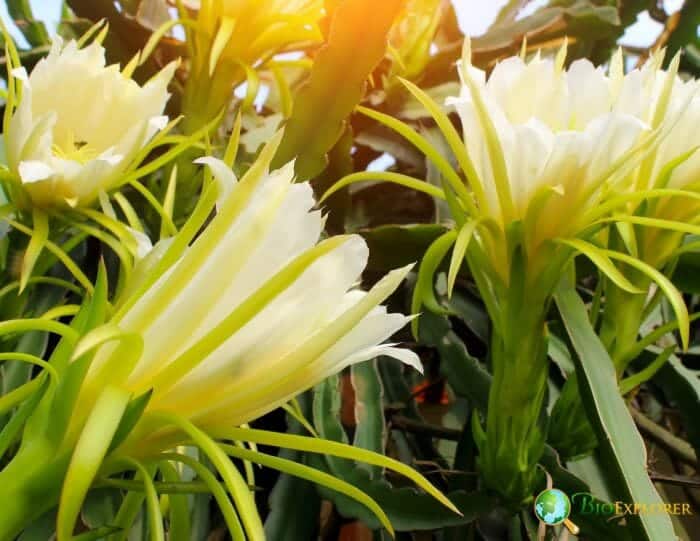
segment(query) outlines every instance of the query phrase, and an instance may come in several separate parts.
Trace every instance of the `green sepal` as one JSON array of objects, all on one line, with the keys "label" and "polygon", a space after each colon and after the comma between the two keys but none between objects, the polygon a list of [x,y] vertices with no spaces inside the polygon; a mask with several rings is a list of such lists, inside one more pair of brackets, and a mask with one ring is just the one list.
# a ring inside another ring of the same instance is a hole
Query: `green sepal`
[{"label": "green sepal", "polygon": [[116,430],[109,448],[108,453],[117,448],[128,436],[141,418],[153,394],[152,389],[130,401],[125,410],[119,425]]},{"label": "green sepal", "polygon": [[[440,264],[458,236],[456,231],[448,231],[433,242],[428,249],[425,254],[419,268],[417,281],[413,293],[411,307],[411,312],[417,314],[424,304],[431,312],[441,314],[450,314],[449,310],[442,307],[435,296],[434,287],[434,283],[435,275]],[[414,337],[418,338],[418,317],[411,322],[411,327]]]},{"label": "green sepal", "polygon": [[481,423],[478,411],[475,408],[472,412],[471,421],[472,435],[473,433],[474,440],[478,448],[482,448],[485,444],[486,440],[486,433]]},{"label": "green sepal", "polygon": [[[52,355],[50,361],[62,377],[53,397],[47,397],[47,414],[50,413],[50,419],[46,419],[45,429],[48,439],[57,445],[62,441],[67,429],[73,413],[73,408],[92,358],[92,353],[72,362],[70,360],[73,353],[73,346],[62,340],[57,346]],[[70,326],[83,335],[102,324],[107,317],[109,312],[107,273],[102,260],[99,267],[93,295],[85,299],[80,311],[73,320]]]}]

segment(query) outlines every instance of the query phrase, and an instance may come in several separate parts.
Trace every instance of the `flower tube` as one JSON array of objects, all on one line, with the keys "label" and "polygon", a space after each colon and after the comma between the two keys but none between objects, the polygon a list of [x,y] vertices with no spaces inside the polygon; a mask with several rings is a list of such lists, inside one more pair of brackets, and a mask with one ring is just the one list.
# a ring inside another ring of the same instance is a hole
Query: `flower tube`
[{"label": "flower tube", "polygon": [[[163,112],[169,97],[167,88],[176,68],[176,63],[169,64],[142,87],[120,70],[118,65],[106,66],[104,49],[96,40],[82,49],[74,39],[66,43],[56,38],[48,55],[39,61],[28,77],[23,68],[16,68],[12,74],[22,82],[22,97],[8,125],[5,135],[8,166],[13,177],[13,187],[19,203],[36,207],[85,206],[95,201],[99,193],[116,187],[128,168],[136,166],[134,159],[156,133],[167,125],[168,119]],[[77,84],[66,84],[67,72]]]}]

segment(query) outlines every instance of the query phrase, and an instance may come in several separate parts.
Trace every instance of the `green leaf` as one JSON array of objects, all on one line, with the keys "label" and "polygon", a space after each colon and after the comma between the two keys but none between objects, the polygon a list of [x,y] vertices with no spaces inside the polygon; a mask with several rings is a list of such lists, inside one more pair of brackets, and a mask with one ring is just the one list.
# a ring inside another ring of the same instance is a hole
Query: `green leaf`
[{"label": "green leaf", "polygon": [[[340,376],[336,374],[326,379],[313,388],[312,408],[314,427],[321,438],[344,443],[348,443],[347,435],[340,421],[341,415],[342,399],[340,385]],[[350,473],[352,469],[351,463],[334,456],[327,456],[325,459],[332,473],[342,475]]]},{"label": "green leaf", "polygon": [[85,532],[79,535],[72,537],[72,541],[98,541],[102,540],[106,538],[110,535],[120,531],[120,528],[113,526],[104,526],[91,531]]},{"label": "green leaf", "polygon": [[[229,497],[226,492],[212,472],[198,460],[189,455],[173,453],[165,453],[160,456],[165,460],[181,462],[185,464],[194,471],[199,478],[208,486],[212,494],[218,505],[227,527],[231,536],[234,541],[240,541],[245,540],[245,535],[241,524]],[[206,530],[207,534],[209,530],[203,523],[208,523],[209,514],[207,505],[207,513],[201,513],[207,518],[199,523],[202,533]],[[195,528],[199,525],[195,519],[194,524]],[[197,513],[194,518],[198,518]]]},{"label": "green leaf", "polygon": [[[646,472],[646,453],[643,441],[619,392],[614,364],[590,324],[584,304],[571,283],[561,282],[555,295],[556,302],[577,355],[577,369],[580,376],[579,386],[583,391],[583,399],[590,417],[596,429],[611,472],[615,479],[619,497],[629,502],[652,504],[664,504]],[[665,514],[641,514],[629,518],[630,526],[636,533],[637,538],[652,541],[676,538],[669,516]]]},{"label": "green leaf", "polygon": [[345,121],[363,97],[365,82],[386,53],[387,36],[395,18],[404,4],[404,0],[385,0],[378,2],[371,0],[343,0],[334,10],[326,43],[316,55],[308,82],[301,88],[295,97],[292,113],[286,125],[284,138],[273,165],[278,167],[296,158],[296,173],[301,180],[307,180],[319,174],[326,167],[326,154],[333,146],[341,135]]},{"label": "green leaf", "polygon": [[118,490],[113,488],[93,488],[86,496],[81,512],[81,517],[86,526],[92,529],[96,529],[108,525],[112,525],[118,509],[121,500],[121,496]]},{"label": "green leaf", "polygon": [[448,509],[454,511],[454,504],[432,484],[419,473],[409,466],[389,457],[363,449],[353,447],[343,443],[316,438],[286,434],[262,430],[243,428],[232,428],[220,430],[213,427],[212,432],[218,437],[251,442],[263,445],[268,445],[293,449],[314,453],[359,461],[389,469],[409,479]]},{"label": "green leaf", "polygon": [[110,451],[116,449],[126,438],[130,433],[143,414],[149,402],[152,395],[152,390],[151,390],[130,401],[124,412],[123,416],[110,444]]},{"label": "green leaf", "polygon": [[297,463],[293,461],[229,445],[220,444],[222,448],[230,456],[258,463],[264,466],[276,469],[282,472],[297,476],[344,495],[360,503],[371,511],[385,529],[393,536],[394,530],[386,514],[376,501],[356,486],[321,470]]},{"label": "green leaf", "polygon": [[689,344],[689,316],[686,304],[681,294],[670,280],[659,271],[642,261],[622,253],[609,250],[605,250],[605,254],[609,257],[614,259],[618,259],[644,274],[656,283],[666,296],[674,311],[679,324],[679,331],[684,349],[687,349]]},{"label": "green leaf", "polygon": [[671,355],[666,363],[653,378],[653,383],[659,386],[668,400],[680,413],[689,442],[694,447],[696,455],[700,458],[700,425],[697,421],[700,414],[700,371],[686,368],[678,357]]},{"label": "green leaf", "polygon": [[419,338],[421,342],[437,349],[440,357],[440,369],[457,395],[469,398],[473,402],[474,406],[482,412],[486,412],[488,404],[488,395],[491,382],[491,376],[477,359],[469,353],[464,343],[454,332],[448,318],[433,314],[427,313],[422,316]]},{"label": "green leaf", "polygon": [[[355,418],[356,424],[353,445],[384,454],[384,444],[386,437],[386,430],[383,403],[383,388],[377,367],[377,359],[351,365],[351,380],[355,393]],[[358,467],[365,469],[369,472],[371,478],[381,477],[381,468],[364,464],[358,462]]]},{"label": "green leaf", "polygon": [[635,294],[640,294],[644,292],[632,284],[617,268],[610,259],[613,255],[608,251],[600,248],[590,243],[577,239],[558,239],[557,242],[569,246],[584,255],[589,259],[613,282],[619,287],[625,291]]},{"label": "green leaf", "polygon": [[535,47],[539,44],[566,35],[585,38],[589,42],[610,36],[616,31],[620,23],[620,19],[617,8],[605,2],[599,3],[588,0],[570,0],[565,2],[551,2],[528,16],[515,19],[508,18],[492,26],[487,33],[473,40],[473,47],[480,60],[492,59],[509,52],[517,52],[523,36],[527,37],[528,47]]},{"label": "green leaf", "polygon": [[22,262],[19,294],[23,291],[34,268],[36,262],[44,247],[49,236],[49,228],[48,215],[44,212],[40,210],[33,210],[33,231]]},{"label": "green leaf", "polygon": [[456,240],[448,274],[448,287],[447,291],[448,297],[451,297],[458,272],[462,266],[470,240],[471,241],[479,221],[469,221],[464,224],[460,230]]},{"label": "green leaf", "polygon": [[[453,526],[468,524],[492,511],[498,504],[493,495],[483,492],[454,491],[447,495],[463,515],[453,514],[428,495],[419,493],[415,489],[406,487],[401,488],[393,487],[385,480],[371,480],[368,473],[364,470],[357,468],[346,480],[354,485],[380,503],[396,531],[430,530]],[[334,497],[326,489],[319,492],[326,498],[331,497],[338,507],[341,514],[349,518],[359,518],[369,527],[375,529],[379,527],[379,523],[347,498]],[[322,467],[322,462],[316,458],[309,463],[317,467]]]},{"label": "green leaf", "polygon": [[143,486],[145,497],[149,531],[151,541],[165,541],[165,536],[163,524],[163,519],[157,492],[156,491],[153,480],[153,472],[150,471],[139,462],[129,458],[125,458],[123,462],[133,467],[140,475]]},{"label": "green leaf", "polygon": [[396,226],[392,225],[382,226],[371,229],[362,230],[358,232],[365,240],[368,245],[370,254],[367,268],[377,272],[385,272],[392,269],[402,267],[421,259],[430,245],[439,237],[446,232],[445,227],[438,225],[420,225]]},{"label": "green leaf", "polygon": [[[153,413],[153,417],[158,418],[170,423],[184,432],[190,437],[196,446],[200,448],[218,471],[225,483],[226,487],[234,502],[243,526],[248,536],[254,539],[260,539],[264,536],[262,523],[256,507],[254,499],[240,473],[221,448],[212,438],[189,421],[170,413]],[[233,437],[234,440],[245,439]]]},{"label": "green leaf", "polygon": [[50,37],[42,21],[35,18],[32,9],[31,4],[29,0],[8,0],[6,3],[8,12],[17,27],[27,40],[31,46],[35,47],[50,44]]},{"label": "green leaf", "polygon": [[676,345],[673,345],[666,348],[650,363],[643,369],[635,373],[620,381],[620,391],[622,395],[626,395],[643,383],[652,378],[655,374],[666,362],[670,356],[676,349]]},{"label": "green leaf", "polygon": [[[191,538],[191,527],[189,501],[187,494],[171,494],[168,496],[169,506],[169,526],[168,537],[169,541],[189,541]],[[179,482],[181,479],[180,474],[174,466],[166,462],[161,462],[159,468],[165,482]]]},{"label": "green leaf", "polygon": [[[270,510],[268,514],[264,525],[266,537],[271,541],[304,541],[317,537],[318,523],[318,518],[320,510],[320,500],[316,488],[312,483],[288,474],[282,474],[271,491],[268,502]],[[282,458],[299,462],[303,461],[303,456],[300,452],[287,449],[281,449],[278,456]],[[292,418],[288,417],[289,432],[295,434],[305,433],[304,427],[298,422]],[[308,395],[303,395],[298,398],[304,415],[308,409]]]},{"label": "green leaf", "polygon": [[382,181],[395,183],[427,194],[441,199],[445,198],[443,190],[424,181],[403,174],[387,171],[364,171],[350,174],[344,177],[336,183],[331,186],[322,196],[319,203],[323,203],[328,198],[339,190],[356,182],[371,181]]},{"label": "green leaf", "polygon": [[55,531],[56,515],[56,511],[52,510],[32,522],[22,533],[19,537],[17,541],[46,541],[47,539],[51,539]]},{"label": "green leaf", "polygon": [[[435,275],[443,259],[447,253],[452,247],[457,237],[457,232],[452,230],[445,233],[433,242],[425,253],[420,264],[417,281],[414,288],[411,305],[411,313],[415,314],[419,313],[423,305],[433,313],[444,314],[449,313],[446,309],[442,307],[436,297],[434,289]],[[411,329],[414,337],[418,338],[419,318],[415,318],[411,323]]]},{"label": "green leaf", "polygon": [[458,174],[452,166],[449,161],[432,142],[418,132],[410,125],[390,115],[364,107],[358,107],[357,111],[394,131],[403,137],[424,154],[427,159],[432,163],[452,188],[456,190],[456,193],[462,196],[462,200],[466,203],[471,201],[469,194],[466,188]]},{"label": "green leaf", "polygon": [[673,273],[672,280],[676,287],[682,291],[687,293],[700,294],[700,252],[696,251],[687,251],[680,256],[677,264]]}]

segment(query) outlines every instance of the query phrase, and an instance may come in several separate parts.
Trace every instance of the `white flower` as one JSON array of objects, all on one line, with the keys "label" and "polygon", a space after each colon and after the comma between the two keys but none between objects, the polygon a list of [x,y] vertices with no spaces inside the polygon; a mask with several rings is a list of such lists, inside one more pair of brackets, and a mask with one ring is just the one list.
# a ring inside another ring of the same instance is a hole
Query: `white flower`
[{"label": "white flower", "polygon": [[[511,57],[497,64],[487,81],[484,72],[466,64],[462,72],[471,80],[463,82],[461,97],[448,100],[457,108],[462,122],[465,142],[487,197],[479,209],[504,226],[513,221],[524,219],[537,193],[548,187],[554,193],[540,213],[547,216],[540,225],[546,228],[540,235],[551,237],[562,234],[586,210],[596,203],[603,185],[617,161],[632,149],[649,127],[645,120],[632,112],[616,106],[616,85],[613,79],[584,59],[575,61],[568,70],[563,70],[554,59],[537,56],[527,63],[518,57]],[[493,124],[507,175],[500,177],[494,154],[489,152],[489,139],[475,103],[473,91],[480,94],[488,117]],[[499,197],[499,184],[504,187]]]},{"label": "white flower", "polygon": [[173,62],[142,86],[120,72],[118,65],[106,66],[104,48],[96,41],[81,50],[74,40],[64,45],[57,38],[46,58],[39,61],[28,77],[21,67],[14,74],[23,81],[23,96],[9,124],[7,139],[8,165],[36,206],[87,205],[97,198],[100,191],[112,189],[130,165],[134,157],[167,122],[167,117],[162,116],[168,97],[167,87],[176,67]]},{"label": "white flower", "polygon": [[[700,133],[697,128],[700,121],[700,84],[694,79],[683,80],[675,74],[678,59],[673,59],[670,70],[673,81],[668,81],[669,73],[660,69],[664,53],[657,53],[640,69],[636,69],[625,76],[621,86],[616,108],[645,119],[654,127],[666,124],[665,133],[657,147],[645,157],[632,175],[632,187],[639,191],[660,190],[681,190],[689,196],[657,197],[633,207],[636,215],[648,221],[643,228],[638,228],[637,235],[639,257],[656,268],[662,269],[682,243],[683,231],[696,233],[700,207],[697,195],[700,190]],[[657,220],[667,221],[664,228],[649,227]],[[665,230],[666,225],[673,223],[678,225]],[[683,224],[690,224],[685,229]]]},{"label": "white flower", "polygon": [[[154,389],[148,409],[178,413],[201,426],[229,426],[248,422],[282,405],[292,397],[351,364],[382,355],[394,357],[420,370],[420,362],[413,352],[382,343],[411,319],[399,313],[389,313],[381,304],[398,286],[411,267],[394,270],[368,292],[354,288],[367,262],[368,250],[362,238],[356,235],[329,238],[319,243],[324,221],[320,211],[314,209],[313,188],[307,183],[293,183],[293,163],[271,173],[250,173],[237,184],[232,172],[220,160],[205,158],[221,185],[232,185],[212,222],[175,264],[136,301],[119,310],[114,322],[123,331],[141,334],[145,349],[121,385],[136,395]],[[123,362],[111,346],[98,351],[87,385],[103,386],[102,373],[115,377],[108,365]],[[150,256],[161,257],[170,246],[156,246]]]},{"label": "white flower", "polygon": [[[462,122],[464,142],[471,168],[465,168],[474,201],[461,202],[481,225],[477,234],[495,269],[507,284],[510,262],[504,247],[512,225],[520,224],[526,257],[531,268],[544,269],[553,256],[551,251],[540,248],[550,240],[573,239],[590,234],[592,225],[616,212],[630,213],[647,197],[654,199],[653,207],[659,208],[662,202],[647,193],[654,188],[688,188],[699,171],[700,156],[691,153],[700,143],[695,127],[699,106],[696,81],[683,82],[677,75],[678,59],[674,59],[669,70],[661,70],[662,54],[657,54],[641,68],[624,75],[621,51],[612,58],[608,72],[585,59],[575,61],[565,70],[566,45],[555,58],[543,58],[538,54],[528,62],[519,57],[512,57],[498,63],[487,80],[485,73],[471,65],[468,43],[461,65],[462,89],[459,97],[448,98],[447,103],[456,107]],[[658,185],[667,166],[685,152],[690,152],[689,158],[672,172],[669,183]],[[604,204],[629,195],[631,203]],[[681,198],[675,197],[671,203],[678,205]]]}]

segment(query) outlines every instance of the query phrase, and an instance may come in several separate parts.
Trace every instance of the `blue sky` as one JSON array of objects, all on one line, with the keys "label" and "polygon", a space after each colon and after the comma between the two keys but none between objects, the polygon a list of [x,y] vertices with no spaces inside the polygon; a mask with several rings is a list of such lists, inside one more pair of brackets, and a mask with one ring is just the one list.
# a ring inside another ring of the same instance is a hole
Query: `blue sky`
[{"label": "blue sky", "polygon": [[[490,1],[478,0],[453,0],[457,10],[462,29],[467,33],[473,36],[481,34],[485,31],[494,19],[500,9],[508,0],[494,0]],[[643,46],[650,45],[659,33],[661,29],[661,24],[651,20],[645,11],[640,17],[636,24],[629,28],[621,42],[628,45]],[[50,29],[54,27],[60,16],[60,0],[29,0],[34,10],[35,16],[47,22]],[[670,13],[679,9],[684,0],[664,0],[665,9]],[[547,0],[534,0],[528,6],[525,13],[533,11],[538,7],[547,3]],[[0,1],[0,15],[7,19],[6,5],[4,1]]]}]

